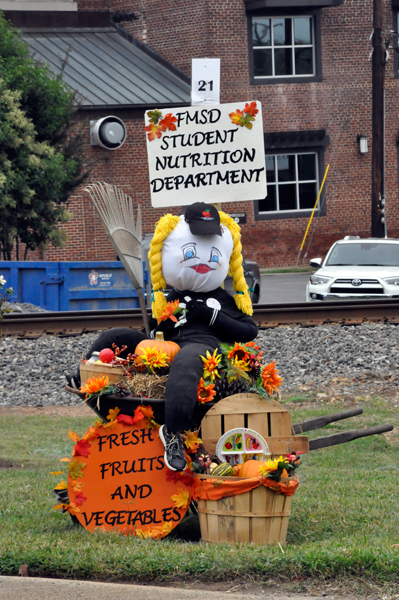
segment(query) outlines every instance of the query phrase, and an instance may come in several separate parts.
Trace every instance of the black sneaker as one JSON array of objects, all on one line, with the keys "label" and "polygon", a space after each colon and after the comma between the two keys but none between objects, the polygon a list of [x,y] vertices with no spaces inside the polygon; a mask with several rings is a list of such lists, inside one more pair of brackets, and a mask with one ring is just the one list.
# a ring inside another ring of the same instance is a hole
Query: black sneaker
[{"label": "black sneaker", "polygon": [[172,434],[167,430],[165,425],[162,425],[159,430],[160,438],[165,448],[164,460],[166,465],[170,470],[177,471],[182,471],[186,468],[186,464],[184,444],[181,434]]}]

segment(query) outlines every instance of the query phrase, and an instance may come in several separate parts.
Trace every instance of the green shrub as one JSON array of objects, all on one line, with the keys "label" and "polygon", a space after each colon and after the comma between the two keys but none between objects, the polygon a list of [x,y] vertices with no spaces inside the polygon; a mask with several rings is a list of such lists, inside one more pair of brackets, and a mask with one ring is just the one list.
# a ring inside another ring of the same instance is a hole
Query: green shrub
[{"label": "green shrub", "polygon": [[19,260],[19,243],[26,244],[26,252],[51,243],[55,246],[62,246],[66,238],[65,231],[59,228],[59,224],[67,221],[71,215],[67,209],[68,198],[72,192],[85,178],[82,142],[76,125],[73,121],[77,108],[73,93],[68,89],[60,77],[55,77],[46,65],[36,63],[30,55],[27,47],[16,30],[0,14],[0,210],[2,217],[0,221],[0,256],[11,261],[11,253],[15,243]]}]

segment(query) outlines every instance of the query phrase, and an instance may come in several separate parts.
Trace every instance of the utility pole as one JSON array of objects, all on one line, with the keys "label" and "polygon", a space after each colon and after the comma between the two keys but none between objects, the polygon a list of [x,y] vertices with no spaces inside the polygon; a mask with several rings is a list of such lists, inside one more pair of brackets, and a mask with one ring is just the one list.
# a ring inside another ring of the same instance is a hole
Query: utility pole
[{"label": "utility pole", "polygon": [[381,238],[385,236],[385,226],[381,219],[381,200],[384,189],[383,172],[384,150],[384,87],[385,65],[385,49],[382,42],[383,0],[373,0],[373,44],[372,67],[372,195],[371,218],[371,236]]}]

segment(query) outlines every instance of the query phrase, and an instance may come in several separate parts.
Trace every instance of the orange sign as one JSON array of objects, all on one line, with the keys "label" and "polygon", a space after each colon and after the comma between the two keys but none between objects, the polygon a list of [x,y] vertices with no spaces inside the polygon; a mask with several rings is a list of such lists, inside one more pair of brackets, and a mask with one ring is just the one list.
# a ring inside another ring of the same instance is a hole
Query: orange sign
[{"label": "orange sign", "polygon": [[169,470],[164,463],[164,447],[159,437],[157,428],[150,428],[144,420],[132,425],[125,422],[132,418],[120,415],[110,429],[110,424],[90,429],[75,446],[73,459],[70,464],[68,480],[68,492],[70,503],[74,507],[74,513],[83,527],[92,532],[97,528],[119,531],[144,537],[161,538],[168,534],[181,520],[187,511],[192,495],[192,478],[184,473],[180,474]]}]

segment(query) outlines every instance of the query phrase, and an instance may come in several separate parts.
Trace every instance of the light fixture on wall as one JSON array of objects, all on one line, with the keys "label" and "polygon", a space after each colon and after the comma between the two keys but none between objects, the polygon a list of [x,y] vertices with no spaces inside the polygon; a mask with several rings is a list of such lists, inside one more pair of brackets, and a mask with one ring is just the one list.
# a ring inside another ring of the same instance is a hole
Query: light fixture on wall
[{"label": "light fixture on wall", "polygon": [[364,154],[368,153],[368,141],[366,136],[362,135],[359,135],[358,134],[357,139],[359,146],[359,150],[360,154]]},{"label": "light fixture on wall", "polygon": [[92,146],[97,145],[108,150],[115,150],[120,148],[126,140],[127,132],[126,127],[123,121],[117,117],[113,116],[108,116],[99,119],[96,121],[90,121],[90,141]]}]

